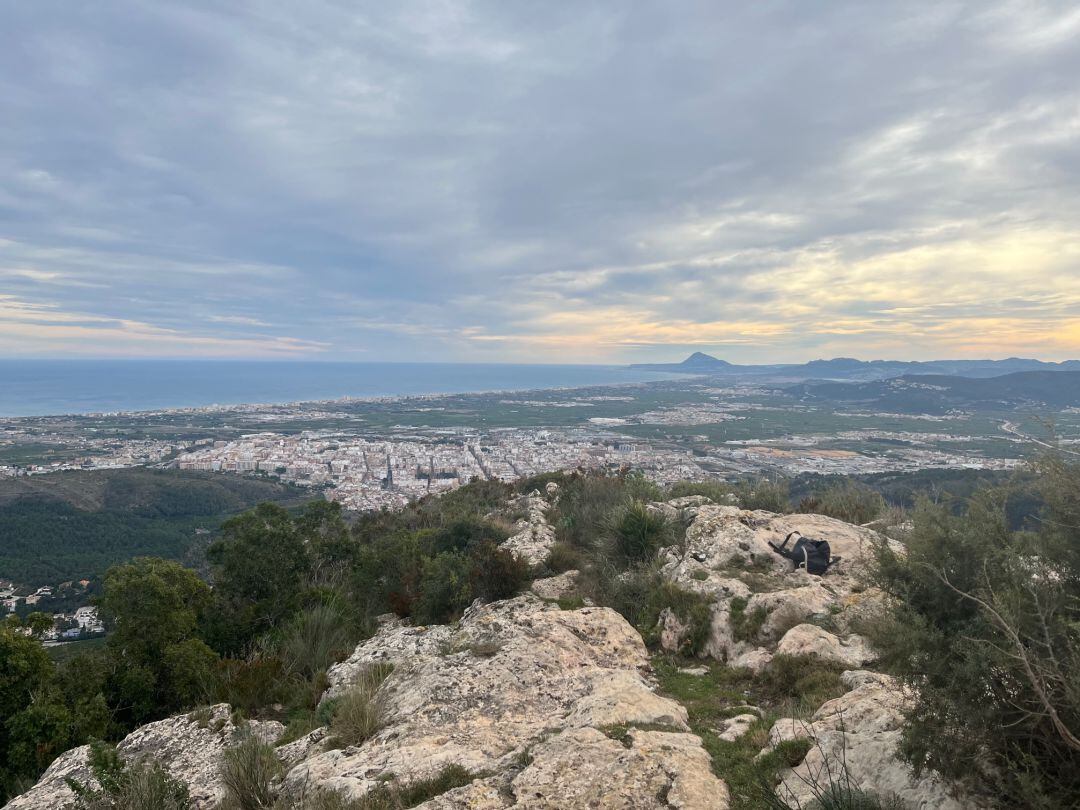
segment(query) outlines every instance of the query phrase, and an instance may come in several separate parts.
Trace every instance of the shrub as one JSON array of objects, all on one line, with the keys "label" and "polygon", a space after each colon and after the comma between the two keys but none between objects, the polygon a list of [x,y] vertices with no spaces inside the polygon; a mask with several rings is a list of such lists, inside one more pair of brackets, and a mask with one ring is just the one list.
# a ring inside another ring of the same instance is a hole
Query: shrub
[{"label": "shrub", "polygon": [[479,544],[489,544],[496,545],[505,540],[508,536],[504,530],[489,521],[473,517],[471,518],[460,518],[437,530],[430,540],[433,554],[456,551],[467,551]]},{"label": "shrub", "polygon": [[824,515],[858,525],[869,523],[876,519],[885,511],[886,505],[883,497],[871,488],[851,481],[847,481],[842,484],[828,488],[817,494],[807,502],[800,502],[800,510]]},{"label": "shrub", "polygon": [[448,622],[459,616],[475,597],[471,585],[472,562],[468,556],[461,552],[446,552],[425,560],[419,588],[419,594],[413,609],[413,617],[418,624],[435,624]]},{"label": "shrub", "polygon": [[894,599],[892,632],[876,639],[888,664],[906,683],[918,686],[916,703],[905,728],[902,751],[918,771],[929,766],[951,777],[969,776],[971,761],[986,763],[981,773],[1004,805],[1037,808],[1080,806],[1080,772],[1075,766],[1080,750],[1080,697],[1075,673],[1080,671],[1080,625],[1075,618],[1080,598],[1080,468],[1051,455],[1036,464],[1038,490],[1047,506],[1036,531],[1012,532],[1007,514],[1008,490],[983,490],[970,501],[966,513],[958,516],[925,501],[917,506],[905,556],[894,554],[886,547],[879,549],[878,582]]},{"label": "shrub", "polygon": [[736,641],[753,641],[758,635],[768,616],[766,609],[762,605],[756,608],[748,614],[746,610],[749,601],[741,597],[733,597],[729,604],[730,613],[729,620],[733,632],[733,636]]},{"label": "shrub", "polygon": [[782,479],[771,481],[767,479],[760,479],[754,482],[745,483],[739,487],[737,491],[741,508],[751,510],[761,510],[779,513],[786,513],[790,511],[790,491],[788,481]]},{"label": "shrub", "polygon": [[585,563],[585,557],[579,549],[565,542],[560,541],[553,544],[545,564],[548,569],[555,573],[561,573],[571,570],[580,570]]},{"label": "shrub", "polygon": [[648,561],[654,558],[659,550],[672,542],[674,535],[671,525],[664,515],[656,511],[650,510],[642,501],[632,501],[619,512],[609,522],[609,532],[612,539],[613,552],[619,558],[629,563]]},{"label": "shrub", "polygon": [[359,745],[372,737],[382,727],[384,706],[377,692],[392,670],[392,665],[372,665],[362,672],[353,687],[333,704],[329,727],[330,734],[327,743],[330,748],[338,748]]},{"label": "shrub", "polygon": [[470,583],[473,596],[489,601],[508,598],[517,594],[529,580],[529,567],[524,561],[501,549],[494,542],[486,541],[472,548],[470,555]]},{"label": "shrub", "polygon": [[280,640],[276,645],[286,673],[298,675],[306,679],[314,678],[316,674],[327,669],[350,651],[351,635],[348,630],[345,618],[337,606],[330,604],[317,604],[305,609],[291,620],[283,630]]},{"label": "shrub", "polygon": [[243,741],[225,751],[221,771],[221,778],[226,790],[226,800],[224,806],[225,810],[263,810],[273,805],[272,781],[282,773],[282,767],[273,748],[252,735],[248,735]]},{"label": "shrub", "polygon": [[125,764],[114,749],[101,743],[93,743],[91,747],[89,758],[90,771],[100,787],[93,788],[73,780],[67,781],[77,798],[67,806],[67,810],[187,810],[191,807],[187,786],[172,777],[159,763],[148,761]]},{"label": "shrub", "polygon": [[823,661],[817,657],[805,656],[776,655],[755,681],[754,689],[759,699],[772,706],[787,704],[799,714],[803,710],[814,711],[827,701],[843,694],[846,690],[839,676],[844,668],[838,664]]}]

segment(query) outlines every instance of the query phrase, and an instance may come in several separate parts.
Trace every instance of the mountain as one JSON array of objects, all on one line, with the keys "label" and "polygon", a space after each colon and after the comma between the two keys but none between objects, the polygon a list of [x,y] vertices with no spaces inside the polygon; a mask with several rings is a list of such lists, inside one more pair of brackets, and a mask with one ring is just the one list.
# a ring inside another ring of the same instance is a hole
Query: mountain
[{"label": "mountain", "polygon": [[822,380],[872,381],[901,377],[907,375],[941,375],[980,378],[994,377],[1013,373],[1042,371],[1051,372],[1071,371],[1080,373],[1080,361],[1072,360],[1058,363],[1022,358],[1010,358],[1003,360],[896,361],[886,360],[863,361],[853,358],[820,359],[801,364],[737,365],[700,352],[696,352],[680,363],[658,364],[633,364],[632,369],[702,375],[765,379],[776,381]]},{"label": "mountain", "polygon": [[1080,371],[1025,371],[998,376],[980,378],[940,375],[907,375],[890,379],[867,382],[810,382],[790,387],[785,390],[801,400],[828,402],[888,412],[907,413],[943,413],[953,409],[982,410],[1010,410],[1018,408],[1055,409],[1080,405]]}]

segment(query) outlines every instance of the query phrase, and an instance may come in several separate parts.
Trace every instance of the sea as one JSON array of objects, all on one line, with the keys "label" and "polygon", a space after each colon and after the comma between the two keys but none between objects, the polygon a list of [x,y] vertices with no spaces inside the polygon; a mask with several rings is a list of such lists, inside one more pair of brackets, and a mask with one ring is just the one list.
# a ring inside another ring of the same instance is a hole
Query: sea
[{"label": "sea", "polygon": [[608,365],[331,362],[298,361],[108,360],[0,360],[0,416],[34,416],[141,411],[255,403],[259,404],[354,398],[567,388],[659,381],[681,376]]}]

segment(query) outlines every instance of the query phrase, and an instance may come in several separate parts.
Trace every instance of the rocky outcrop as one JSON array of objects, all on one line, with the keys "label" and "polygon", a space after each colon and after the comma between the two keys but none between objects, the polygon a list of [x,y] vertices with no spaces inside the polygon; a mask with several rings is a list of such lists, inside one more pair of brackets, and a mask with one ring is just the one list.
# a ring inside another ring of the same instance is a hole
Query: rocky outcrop
[{"label": "rocky outcrop", "polygon": [[897,756],[905,711],[911,699],[895,680],[886,675],[860,670],[843,672],[842,680],[851,691],[822,705],[807,722],[790,718],[777,721],[770,732],[770,748],[785,739],[808,738],[813,744],[801,765],[783,772],[776,793],[792,807],[806,807],[823,790],[846,774],[853,785],[878,796],[895,796],[912,810],[973,810],[981,805],[963,802],[949,795],[942,780],[929,772],[919,777]]},{"label": "rocky outcrop", "polygon": [[[711,625],[701,655],[760,672],[777,653],[793,655],[812,654],[850,666],[862,666],[873,658],[863,639],[850,633],[852,622],[882,608],[883,596],[864,582],[875,544],[892,542],[871,530],[819,515],[783,515],[708,504],[683,505],[682,499],[666,504],[671,513],[691,514],[684,544],[663,550],[661,575],[683,589],[703,596],[711,602]],[[810,575],[773,551],[768,543],[779,543],[792,531],[830,542],[833,554],[842,560],[824,576]],[[664,649],[679,650],[688,629],[673,611],[664,611],[658,628]],[[789,638],[785,635],[801,625],[802,629]]]},{"label": "rocky outcrop", "polygon": [[[469,609],[456,626],[414,627],[385,616],[375,636],[359,646],[351,657],[330,670],[327,699],[343,694],[374,664],[393,663],[393,670],[377,691],[384,722],[380,731],[361,744],[330,750],[325,728],[275,750],[287,771],[279,787],[285,803],[326,790],[359,799],[391,777],[402,785],[434,777],[450,764],[467,768],[477,779],[420,805],[428,810],[443,808],[728,808],[727,788],[712,772],[710,758],[697,736],[689,733],[686,710],[678,703],[657,694],[649,677],[649,657],[639,634],[614,610],[592,607],[568,611],[531,594]],[[283,731],[280,723],[233,725],[227,704],[140,727],[117,746],[125,759],[154,758],[189,787],[195,808],[215,808],[225,796],[220,774],[224,751],[250,732],[272,743]],[[86,746],[62,755],[33,789],[7,805],[10,810],[52,810],[74,799],[66,778],[89,781]]]},{"label": "rocky outcrop", "polygon": [[[604,607],[565,611],[532,595],[469,609],[457,627],[413,628],[388,622],[347,661],[330,671],[331,694],[340,694],[374,661],[393,661],[396,667],[380,689],[386,720],[385,728],[361,746],[315,753],[291,768],[285,780],[285,790],[295,796],[322,787],[353,797],[363,796],[391,773],[406,783],[431,777],[452,763],[486,776],[486,783],[458,789],[479,807],[727,807],[726,789],[710,770],[708,756],[697,737],[687,734],[686,712],[678,703],[656,695],[646,676],[649,658],[639,635],[617,614]],[[452,792],[431,807],[453,807],[459,797]],[[614,727],[631,727],[616,740],[607,732]]]},{"label": "rocky outcrop", "polygon": [[580,571],[570,570],[556,576],[534,580],[530,591],[544,599],[557,600],[577,594]]},{"label": "rocky outcrop", "polygon": [[515,533],[499,547],[522,559],[532,568],[540,567],[546,561],[555,542],[555,531],[546,518],[546,510],[557,496],[558,487],[552,483],[548,487],[548,499],[536,491],[522,498],[527,517],[515,526]]},{"label": "rocky outcrop", "polygon": [[[116,746],[124,760],[131,762],[149,758],[161,763],[171,775],[187,785],[194,808],[215,808],[224,796],[224,787],[220,779],[219,768],[224,750],[238,742],[249,732],[271,744],[285,730],[280,723],[248,723],[238,726],[232,722],[228,704],[219,704],[209,708],[148,724],[131,733]],[[82,746],[60,755],[32,789],[8,803],[3,810],[55,810],[74,800],[75,795],[67,783],[69,779],[96,786],[88,766],[89,746]]]}]

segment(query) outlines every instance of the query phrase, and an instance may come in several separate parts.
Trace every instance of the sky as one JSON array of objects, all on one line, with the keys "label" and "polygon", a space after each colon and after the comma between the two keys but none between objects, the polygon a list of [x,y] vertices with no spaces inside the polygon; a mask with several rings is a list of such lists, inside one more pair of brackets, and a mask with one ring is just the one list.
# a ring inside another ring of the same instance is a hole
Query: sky
[{"label": "sky", "polygon": [[242,0],[171,3],[0,0],[0,357],[170,357],[608,363],[668,361],[701,350],[735,362],[793,362],[832,356],[907,359],[1026,356],[1080,358],[1080,7],[1070,2],[644,2],[607,1],[357,2]]}]

